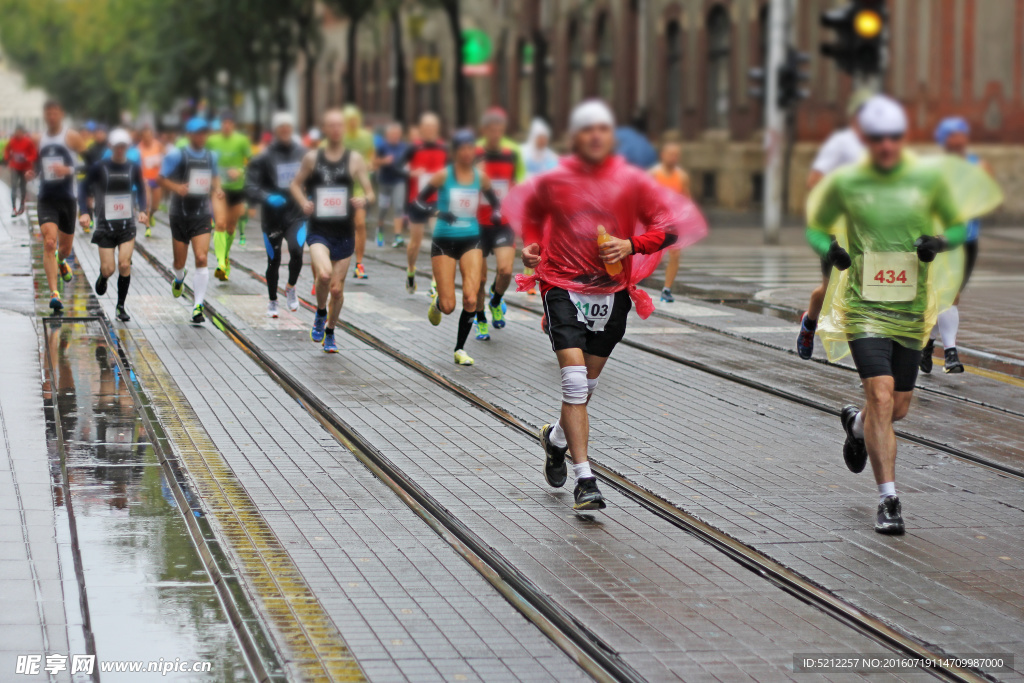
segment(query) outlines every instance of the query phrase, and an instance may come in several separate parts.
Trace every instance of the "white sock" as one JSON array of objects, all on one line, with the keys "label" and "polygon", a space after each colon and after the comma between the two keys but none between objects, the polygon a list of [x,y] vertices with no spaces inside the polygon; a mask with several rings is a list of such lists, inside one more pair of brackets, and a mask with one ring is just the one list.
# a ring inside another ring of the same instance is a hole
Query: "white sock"
[{"label": "white sock", "polygon": [[878,484],[879,500],[882,503],[886,497],[894,497],[897,495],[894,482],[885,482],[887,483]]},{"label": "white sock", "polygon": [[942,339],[944,349],[955,348],[956,344],[956,340],[959,324],[959,314],[957,306],[953,306],[939,314],[938,319],[937,326]]},{"label": "white sock", "polygon": [[176,280],[180,282],[184,277],[184,269],[173,269],[172,267],[172,271]]},{"label": "white sock", "polygon": [[556,421],[549,434],[549,441],[555,446],[559,448],[567,448],[567,441],[566,436],[560,424],[560,421]]},{"label": "white sock", "polygon": [[207,267],[197,268],[193,276],[193,284],[195,304],[204,304],[205,296],[209,279],[209,272]]},{"label": "white sock", "polygon": [[864,438],[864,412],[860,411],[856,416],[852,426],[852,431],[855,437],[862,439]]},{"label": "white sock", "polygon": [[577,480],[584,478],[590,478],[594,476],[591,471],[589,461],[586,461],[582,463],[573,463],[573,469],[574,475]]}]

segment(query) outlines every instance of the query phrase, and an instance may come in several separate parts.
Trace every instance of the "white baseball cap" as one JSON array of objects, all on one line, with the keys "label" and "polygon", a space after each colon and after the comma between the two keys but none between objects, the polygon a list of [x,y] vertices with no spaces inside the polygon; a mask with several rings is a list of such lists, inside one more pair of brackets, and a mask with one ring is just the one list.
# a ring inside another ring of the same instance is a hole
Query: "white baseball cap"
[{"label": "white baseball cap", "polygon": [[609,107],[602,100],[592,99],[583,102],[573,109],[569,123],[569,135],[574,135],[581,130],[590,126],[606,124],[614,128],[614,117]]},{"label": "white baseball cap", "polygon": [[861,131],[868,136],[905,135],[908,125],[907,118],[904,108],[896,100],[884,95],[874,95],[862,107],[858,115],[858,123]]},{"label": "white baseball cap", "polygon": [[272,117],[272,128],[274,129],[284,125],[294,127],[295,123],[294,118],[289,112],[281,111],[275,113]]},{"label": "white baseball cap", "polygon": [[114,147],[118,145],[124,145],[131,146],[133,142],[130,134],[125,128],[115,128],[110,134],[108,140],[109,147]]}]

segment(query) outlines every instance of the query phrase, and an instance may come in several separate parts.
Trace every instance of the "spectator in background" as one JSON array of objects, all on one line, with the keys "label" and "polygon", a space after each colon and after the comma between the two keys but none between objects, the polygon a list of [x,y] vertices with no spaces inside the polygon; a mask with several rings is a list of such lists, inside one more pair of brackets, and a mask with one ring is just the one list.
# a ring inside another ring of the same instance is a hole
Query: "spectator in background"
[{"label": "spectator in background", "polygon": [[635,115],[630,125],[621,126],[615,129],[616,145],[616,153],[624,157],[627,162],[646,171],[658,162],[658,154],[646,136],[646,125],[643,113],[638,111]]},{"label": "spectator in background", "polygon": [[[23,126],[18,125],[3,150],[3,161],[11,170],[10,182],[12,218],[22,214],[25,209],[25,202],[27,191],[27,180],[26,175],[33,167],[38,157],[38,149],[34,141],[27,133]],[[20,191],[20,204],[18,199]]]},{"label": "spectator in background", "polygon": [[[690,180],[688,174],[679,165],[681,154],[681,145],[676,139],[668,139],[662,144],[659,163],[650,169],[649,173],[654,179],[656,183],[674,193],[690,198]],[[661,295],[661,301],[668,303],[674,302],[672,287],[679,268],[681,250],[670,250],[665,272],[665,278]]]},{"label": "spectator in background", "polygon": [[559,157],[549,146],[551,135],[551,130],[544,120],[538,117],[532,120],[526,143],[522,146],[522,154],[526,169],[527,178],[552,169],[557,165]]},{"label": "spectator in background", "polygon": [[377,246],[384,246],[383,227],[389,208],[392,212],[394,234],[392,246],[396,248],[404,247],[405,242],[402,234],[405,210],[406,174],[404,166],[409,146],[402,138],[402,123],[394,122],[386,127],[383,138],[378,142],[376,150],[376,165],[378,184],[378,205]]}]

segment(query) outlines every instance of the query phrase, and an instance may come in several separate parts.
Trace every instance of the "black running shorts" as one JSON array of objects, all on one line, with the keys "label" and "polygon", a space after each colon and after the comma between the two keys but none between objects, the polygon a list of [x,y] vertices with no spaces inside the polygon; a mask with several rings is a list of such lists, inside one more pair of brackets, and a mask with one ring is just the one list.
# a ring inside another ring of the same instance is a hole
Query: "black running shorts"
[{"label": "black running shorts", "polygon": [[579,317],[577,308],[566,290],[559,288],[551,288],[544,293],[543,298],[544,309],[547,320],[548,334],[554,351],[574,348],[578,348],[587,354],[600,357],[609,357],[615,347],[622,339],[625,333],[628,314],[632,307],[632,302],[625,289],[614,294],[612,309],[602,331],[592,331]]},{"label": "black running shorts", "polygon": [[852,357],[861,379],[882,376],[894,377],[895,391],[902,392],[912,391],[915,387],[922,351],[909,349],[890,339],[884,338],[868,337],[848,342]]},{"label": "black running shorts", "polygon": [[136,229],[135,222],[131,221],[129,226],[123,229],[104,229],[98,228],[94,229],[91,240],[91,243],[96,245],[100,248],[115,248],[136,238]]},{"label": "black running shorts", "polygon": [[960,290],[962,291],[967,285],[973,272],[976,262],[978,254],[978,240],[964,243],[964,271]]},{"label": "black running shorts", "polygon": [[232,190],[224,189],[226,205],[230,207],[234,207],[245,202],[246,200],[246,194],[244,190]]},{"label": "black running shorts", "polygon": [[78,216],[77,203],[74,198],[59,199],[55,198],[40,198],[37,203],[37,219],[40,227],[47,223],[53,223],[57,225],[59,231],[70,236],[75,234]]},{"label": "black running shorts", "polygon": [[189,243],[194,237],[210,233],[212,229],[211,216],[205,216],[189,217],[172,215],[169,219],[170,228],[173,239],[178,242]]},{"label": "black running shorts", "polygon": [[515,248],[515,233],[509,225],[504,225],[496,227],[485,227],[481,225],[481,234],[480,241],[483,254],[485,258],[493,254],[496,248],[509,247]]},{"label": "black running shorts", "polygon": [[431,211],[422,211],[416,207],[415,203],[410,203],[407,207],[406,211],[410,223],[422,225],[428,223],[431,216]]},{"label": "black running shorts", "polygon": [[452,238],[435,238],[432,240],[431,249],[431,257],[440,256],[447,256],[456,260],[460,260],[466,253],[475,249],[480,249],[480,237],[475,237],[458,239]]}]

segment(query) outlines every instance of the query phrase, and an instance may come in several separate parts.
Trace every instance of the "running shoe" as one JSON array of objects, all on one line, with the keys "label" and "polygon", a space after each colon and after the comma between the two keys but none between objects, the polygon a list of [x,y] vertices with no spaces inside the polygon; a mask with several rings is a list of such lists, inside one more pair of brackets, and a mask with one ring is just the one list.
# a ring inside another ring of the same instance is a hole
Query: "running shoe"
[{"label": "running shoe", "polygon": [[416,290],[416,286],[415,275],[407,274],[406,289],[408,294],[415,294]]},{"label": "running shoe", "polygon": [[325,353],[338,353],[338,348],[336,344],[334,332],[330,333],[325,333],[323,336],[323,349]]},{"label": "running shoe", "polygon": [[945,358],[944,372],[949,374],[964,373],[964,367],[958,356],[958,353],[956,347],[951,347],[944,350]]},{"label": "running shoe", "polygon": [[472,366],[474,363],[474,361],[464,350],[460,349],[455,351],[454,356],[454,362],[459,365],[466,366]]},{"label": "running shoe", "polygon": [[443,316],[437,305],[437,296],[435,293],[431,298],[431,302],[428,308],[427,317],[431,324],[435,326],[439,325]]},{"label": "running shoe", "polygon": [[225,272],[222,268],[218,267],[215,271],[214,275],[216,279],[223,281],[227,280]]},{"label": "running shoe", "polygon": [[432,277],[431,281],[430,294],[432,297],[437,295],[437,292],[436,279]]},{"label": "running shoe", "polygon": [[49,303],[49,307],[51,308],[53,315],[60,315],[63,310],[63,305],[61,301],[60,294],[56,290],[51,293],[51,299]]},{"label": "running shoe", "polygon": [[57,252],[56,256],[58,263],[59,273],[64,282],[70,282],[73,276],[71,268],[67,261],[70,259],[62,259]]},{"label": "running shoe", "polygon": [[663,302],[670,303],[674,303],[675,301],[672,291],[667,287],[662,289],[660,299]]},{"label": "running shoe", "polygon": [[477,333],[476,336],[476,340],[481,341],[490,341],[489,326],[486,320],[482,321],[477,320],[475,324]]},{"label": "running shoe", "polygon": [[108,279],[101,275],[97,277],[94,285],[94,289],[97,295],[102,296],[106,293],[108,284]]},{"label": "running shoe", "polygon": [[[490,299],[488,302],[488,307],[490,311],[494,327],[498,329],[504,328],[506,324],[505,315],[507,311],[507,305],[503,299],[498,307],[490,305]],[[493,285],[489,293],[491,298],[493,299],[494,293]]]},{"label": "running shoe", "polygon": [[131,320],[130,316],[127,313],[125,307],[120,305],[116,307],[115,313],[117,319],[123,322],[127,322]]},{"label": "running shoe", "polygon": [[69,267],[73,268],[76,262],[76,255],[73,249],[65,260]]},{"label": "running shoe", "polygon": [[801,319],[801,325],[797,340],[797,349],[799,357],[806,360],[811,358],[813,354],[815,329],[809,328],[807,325],[808,316],[805,311]]},{"label": "running shoe", "polygon": [[184,277],[187,272],[187,268],[183,270],[183,274],[181,280],[174,279],[172,283],[172,294],[175,298],[179,298],[182,295],[184,287]]},{"label": "running shoe", "polygon": [[384,234],[379,228],[376,233],[376,244],[379,248],[384,246]]},{"label": "running shoe", "polygon": [[542,427],[540,434],[540,441],[545,453],[544,475],[548,484],[556,489],[563,486],[567,479],[567,472],[566,455],[568,451],[568,447],[560,448],[551,443],[549,436],[554,426],[547,424]]},{"label": "running shoe", "polygon": [[326,315],[315,314],[313,325],[310,334],[310,340],[318,344],[324,340],[325,330],[327,319]]},{"label": "running shoe", "polygon": [[902,535],[905,531],[904,523],[901,512],[901,504],[897,496],[888,496],[878,505],[875,526],[875,531],[882,534],[893,535]]},{"label": "running shoe", "polygon": [[595,510],[604,509],[606,506],[603,496],[598,488],[596,477],[578,478],[574,491],[575,504],[573,506],[575,510]]},{"label": "running shoe", "polygon": [[279,316],[278,305],[276,300],[272,300],[268,302],[267,311],[267,316],[270,318],[278,318]]},{"label": "running shoe", "polygon": [[193,313],[191,321],[192,325],[200,325],[205,322],[204,311],[205,309],[204,304],[196,304],[193,309]]},{"label": "running shoe", "polygon": [[362,263],[357,263],[355,267],[355,279],[361,279],[365,280],[367,277],[364,267]]},{"label": "running shoe", "polygon": [[295,287],[288,287],[285,292],[288,308],[293,312],[297,311],[299,307],[299,303],[297,295],[297,291]]},{"label": "running shoe", "polygon": [[933,368],[934,344],[934,339],[929,339],[926,345],[923,349],[919,365],[921,372],[926,374],[930,374]]},{"label": "running shoe", "polygon": [[393,248],[402,248],[406,246],[406,243],[403,236],[399,235],[394,238]]},{"label": "running shoe", "polygon": [[864,439],[856,437],[853,432],[853,425],[859,410],[855,405],[846,405],[841,412],[841,422],[847,437],[843,449],[844,461],[852,473],[860,473],[864,469],[868,456]]},{"label": "running shoe", "polygon": [[147,238],[152,236],[152,227],[148,225],[147,225],[144,233]]}]

